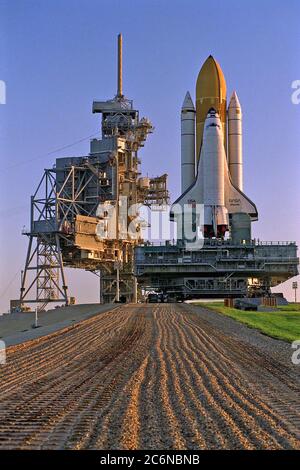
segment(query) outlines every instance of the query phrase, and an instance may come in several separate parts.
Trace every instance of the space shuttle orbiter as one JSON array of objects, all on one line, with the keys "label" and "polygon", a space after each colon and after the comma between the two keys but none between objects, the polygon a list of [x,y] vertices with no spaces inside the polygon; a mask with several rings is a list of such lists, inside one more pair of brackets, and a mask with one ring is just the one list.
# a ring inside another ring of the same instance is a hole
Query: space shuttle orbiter
[{"label": "space shuttle orbiter", "polygon": [[[197,79],[196,94],[196,110],[194,107],[191,96],[187,92],[181,111],[181,173],[182,195],[173,203],[183,207],[204,204],[203,234],[205,238],[217,237],[222,239],[230,229],[231,220],[237,220],[236,214],[245,221],[249,220],[249,228],[251,221],[257,220],[258,216],[256,206],[243,192],[242,143],[242,116],[240,103],[235,91],[232,95],[228,109],[226,105],[226,83],[221,68],[212,56],[209,56],[201,69]],[[173,212],[171,210],[171,219],[176,220]]]}]

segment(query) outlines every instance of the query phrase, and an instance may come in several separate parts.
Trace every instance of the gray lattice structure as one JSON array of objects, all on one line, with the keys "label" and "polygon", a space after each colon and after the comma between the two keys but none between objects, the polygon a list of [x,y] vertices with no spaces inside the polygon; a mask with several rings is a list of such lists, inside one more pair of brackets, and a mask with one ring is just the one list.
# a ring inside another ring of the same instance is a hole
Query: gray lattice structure
[{"label": "gray lattice structure", "polygon": [[[94,270],[99,268],[100,261],[92,252],[89,246],[79,246],[78,238],[80,233],[75,224],[83,223],[88,220],[95,220],[97,208],[101,201],[113,200],[113,189],[110,183],[112,174],[107,174],[103,169],[112,169],[108,164],[108,160],[114,152],[109,150],[107,158],[96,156],[57,159],[55,168],[46,170],[31,200],[31,217],[29,230],[22,231],[29,237],[29,242],[21,288],[20,304],[39,303],[39,308],[43,308],[50,302],[63,302],[68,305],[67,285],[65,281],[64,266]],[[84,257],[86,253],[91,256]],[[111,262],[116,261],[112,257]],[[81,222],[82,217],[85,221]]]},{"label": "gray lattice structure", "polygon": [[[69,302],[64,271],[64,266],[83,269],[93,272],[101,271],[101,295],[104,302],[118,301],[122,297],[129,301],[136,301],[136,281],[134,275],[134,247],[142,242],[138,210],[131,212],[126,209],[125,220],[120,225],[121,202],[125,197],[128,209],[144,203],[149,203],[164,206],[169,200],[165,176],[155,178],[141,177],[138,150],[143,146],[148,135],[154,130],[149,118],[139,118],[139,111],[133,108],[133,102],[125,97],[122,92],[121,36],[119,38],[119,46],[118,93],[113,99],[105,101],[94,101],[92,112],[102,114],[101,139],[93,139],[90,144],[90,153],[86,156],[58,158],[54,167],[46,170],[31,201],[31,211],[30,228],[24,232],[29,238],[28,249],[22,281],[19,305],[34,302],[42,309],[49,302]],[[128,226],[133,224],[135,237],[128,233]],[[155,197],[155,187],[159,189]],[[111,208],[113,216],[108,212]]]}]

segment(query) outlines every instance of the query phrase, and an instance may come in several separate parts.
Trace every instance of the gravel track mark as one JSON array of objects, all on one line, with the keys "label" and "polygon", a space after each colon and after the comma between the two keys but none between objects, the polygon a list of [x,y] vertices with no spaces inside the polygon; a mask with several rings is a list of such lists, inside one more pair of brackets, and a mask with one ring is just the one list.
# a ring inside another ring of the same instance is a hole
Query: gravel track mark
[{"label": "gravel track mark", "polygon": [[[221,407],[225,423],[229,420],[232,429],[240,438],[240,445],[237,441],[234,448],[276,448],[281,447],[279,443],[288,445],[288,441],[284,441],[287,433],[281,430],[277,432],[276,424],[275,420],[270,418],[262,409],[258,400],[256,399],[258,406],[254,406],[249,399],[251,399],[251,390],[241,389],[242,385],[235,379],[233,371],[229,378],[223,375],[220,369],[214,367],[208,354],[202,357],[200,362],[198,356],[199,348],[201,351],[201,342],[197,344],[197,336],[193,335],[191,331],[187,331],[180,348],[188,351],[187,358],[188,363],[185,367],[186,370],[191,370],[190,374],[201,376],[206,389],[206,393],[209,393],[211,398],[216,397],[218,398],[217,406]],[[189,347],[187,350],[187,341],[189,341]],[[232,372],[234,369],[234,364],[232,364]],[[196,342],[196,347],[191,345]],[[186,328],[182,327],[183,332]]]},{"label": "gravel track mark", "polygon": [[[289,363],[284,364],[269,356],[265,351],[261,351],[244,343],[239,339],[234,337],[232,338],[215,328],[207,322],[203,322],[199,315],[192,314],[190,320],[188,315],[185,316],[185,320],[190,322],[191,326],[207,336],[208,340],[216,344],[221,344],[226,352],[227,358],[230,369],[223,375],[223,379],[226,380],[229,387],[231,379],[234,377],[236,384],[246,383],[246,388],[239,386],[239,390],[246,401],[262,411],[265,415],[269,415],[270,419],[270,426],[275,426],[275,430],[280,427],[282,436],[286,435],[289,440],[290,433],[299,441],[300,414],[299,391],[299,378],[291,367]],[[220,368],[220,355],[212,356],[208,354],[207,357],[214,363],[217,368]],[[278,369],[283,380],[280,381],[278,377]],[[204,331],[203,326],[205,326],[206,334]],[[221,357],[225,357],[222,353]]]},{"label": "gravel track mark", "polygon": [[0,369],[0,449],[265,449],[289,449],[300,448],[297,433],[299,426],[299,389],[294,370],[250,341],[253,333],[249,329],[249,340],[237,335],[235,326],[233,335],[228,327],[223,331],[213,317],[201,318],[201,310],[185,304],[160,304],[156,305],[127,305],[88,319],[47,336],[8,348],[8,364]]}]

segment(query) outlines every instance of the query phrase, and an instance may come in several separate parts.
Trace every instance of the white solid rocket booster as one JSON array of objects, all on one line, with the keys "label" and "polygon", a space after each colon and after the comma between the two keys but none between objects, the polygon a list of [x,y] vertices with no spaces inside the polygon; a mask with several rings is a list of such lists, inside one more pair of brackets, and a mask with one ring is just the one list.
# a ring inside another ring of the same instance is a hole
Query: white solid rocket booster
[{"label": "white solid rocket booster", "polygon": [[236,92],[234,91],[231,97],[228,109],[228,152],[229,170],[231,175],[231,179],[234,186],[243,191],[243,172],[242,149],[242,117],[241,108]]},{"label": "white solid rocket booster", "polygon": [[192,185],[195,179],[195,108],[190,95],[187,91],[182,107],[181,112],[181,189],[182,193],[185,192],[188,187]]},{"label": "white solid rocket booster", "polygon": [[[243,191],[242,131],[242,116],[241,107],[236,92],[232,94],[228,109],[226,109],[226,83],[221,69],[217,62],[210,56],[205,63],[198,76],[196,90],[196,113],[190,94],[187,93],[181,109],[181,177],[182,193],[173,204],[170,214],[170,219],[177,222],[178,238],[188,240],[190,235],[186,233],[185,226],[196,226],[198,232],[203,232],[205,238],[223,238],[230,228],[234,214],[247,214],[252,222],[258,219],[257,209],[255,205]],[[195,154],[195,133],[200,151],[200,156]],[[203,214],[198,213],[199,205],[204,209],[204,221]],[[225,133],[227,128],[227,139]]]},{"label": "white solid rocket booster", "polygon": [[[204,214],[203,229],[205,238],[218,237],[223,237],[228,230],[229,224],[229,214],[242,213],[249,214],[252,220],[257,220],[257,211],[256,207],[248,197],[238,188],[234,185],[230,175],[225,151],[222,124],[219,115],[213,107],[208,112],[204,125],[203,135],[203,139],[196,177],[193,183],[175,202],[173,206],[175,208],[177,204],[183,208],[186,204],[189,208],[195,204],[204,204]],[[171,220],[175,220],[176,216],[171,210]],[[179,233],[185,233],[185,228],[179,228]],[[181,218],[178,222],[182,224],[183,218]]]}]

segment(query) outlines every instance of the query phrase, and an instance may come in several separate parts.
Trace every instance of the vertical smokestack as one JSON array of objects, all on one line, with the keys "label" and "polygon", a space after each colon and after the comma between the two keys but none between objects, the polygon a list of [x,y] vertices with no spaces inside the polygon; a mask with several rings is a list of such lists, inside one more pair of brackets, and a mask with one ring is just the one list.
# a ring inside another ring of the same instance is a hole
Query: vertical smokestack
[{"label": "vertical smokestack", "polygon": [[118,37],[118,85],[117,94],[119,97],[123,95],[122,90],[122,34],[119,34]]}]

